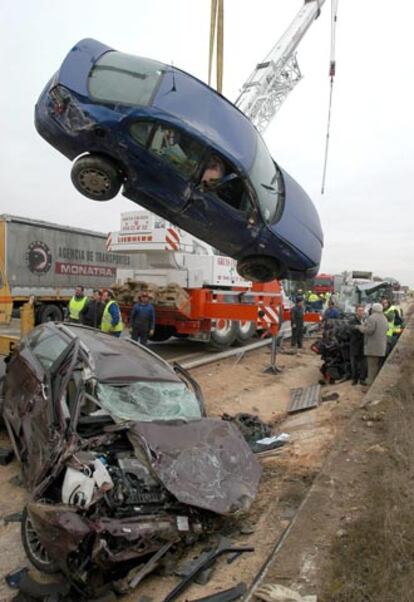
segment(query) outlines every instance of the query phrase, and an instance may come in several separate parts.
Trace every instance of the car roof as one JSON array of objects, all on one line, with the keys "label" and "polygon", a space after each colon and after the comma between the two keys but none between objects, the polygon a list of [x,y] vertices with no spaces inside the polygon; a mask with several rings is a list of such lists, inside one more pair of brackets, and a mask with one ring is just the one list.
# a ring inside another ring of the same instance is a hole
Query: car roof
[{"label": "car roof", "polygon": [[117,338],[89,327],[69,323],[55,326],[62,332],[69,331],[73,335],[79,338],[88,351],[94,363],[93,371],[100,382],[112,382],[157,381],[182,382],[169,365],[161,358],[154,353],[126,338]]},{"label": "car roof", "polygon": [[191,75],[174,67],[166,66],[167,70],[153,99],[152,106],[172,115],[191,127],[220,151],[246,171],[250,170],[254,161],[259,134],[249,119],[234,105],[203,82]]},{"label": "car roof", "polygon": [[[239,168],[249,171],[255,158],[258,133],[249,119],[233,104],[206,84],[192,75],[165,63],[153,61],[165,70],[159,86],[147,110],[151,107],[159,111],[164,118],[171,117],[172,122],[177,121],[191,128],[229,159],[235,162]],[[80,41],[69,51],[58,72],[58,78],[61,84],[82,95],[89,96],[88,85],[88,77],[93,66],[108,52],[120,52],[90,37]]]}]

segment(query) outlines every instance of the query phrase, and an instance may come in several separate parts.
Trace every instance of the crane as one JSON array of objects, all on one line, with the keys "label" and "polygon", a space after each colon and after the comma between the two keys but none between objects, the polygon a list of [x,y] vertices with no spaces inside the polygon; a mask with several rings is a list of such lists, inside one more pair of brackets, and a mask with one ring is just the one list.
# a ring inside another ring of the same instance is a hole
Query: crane
[{"label": "crane", "polygon": [[247,115],[259,131],[263,133],[290,92],[302,78],[296,55],[296,49],[312,23],[319,15],[325,0],[305,0],[305,4],[301,8],[284,33],[263,61],[258,64],[243,86],[240,94],[235,103],[237,107]]},{"label": "crane", "polygon": [[[297,84],[301,80],[302,76],[296,57],[296,49],[312,23],[319,15],[325,0],[305,0],[305,2],[282,36],[262,62],[258,63],[251,75],[243,85],[240,94],[235,102],[236,106],[249,117],[258,130],[263,133],[290,92]],[[211,73],[211,60],[214,41],[214,30],[217,17],[217,49],[217,64],[218,84],[221,88],[222,71],[222,40],[220,43],[220,33],[223,29],[223,11],[217,16],[216,0],[212,0],[212,12],[210,42],[210,62],[209,69]]]}]

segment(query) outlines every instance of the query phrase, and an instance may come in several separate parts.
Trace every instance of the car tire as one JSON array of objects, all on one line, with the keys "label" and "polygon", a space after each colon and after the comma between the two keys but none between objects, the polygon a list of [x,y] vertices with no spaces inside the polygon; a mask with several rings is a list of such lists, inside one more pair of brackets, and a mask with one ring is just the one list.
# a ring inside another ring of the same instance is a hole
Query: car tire
[{"label": "car tire", "polygon": [[122,184],[122,178],[117,167],[114,162],[107,158],[99,155],[86,155],[77,159],[73,165],[71,172],[71,176],[72,182],[77,190],[86,197],[96,201],[106,201],[115,197],[118,193]]},{"label": "car tire", "polygon": [[37,322],[40,324],[48,322],[58,322],[63,320],[63,312],[60,307],[55,305],[51,304],[49,305],[44,305],[39,308],[38,314],[38,318]]},{"label": "car tire", "polygon": [[45,573],[52,574],[58,572],[59,568],[56,562],[50,559],[45,549],[39,540],[25,506],[22,514],[21,529],[21,534],[23,546],[27,556],[34,567],[40,571]]},{"label": "car tire", "polygon": [[245,343],[253,337],[256,333],[257,328],[255,322],[239,321],[236,324],[236,342],[241,345]]},{"label": "car tire", "polygon": [[220,319],[221,320],[217,320],[216,325],[210,334],[210,344],[217,349],[224,349],[230,346],[234,343],[236,339],[237,325],[236,321]]},{"label": "car tire", "polygon": [[273,258],[265,256],[254,256],[252,257],[247,257],[242,259],[237,262],[237,271],[242,278],[255,282],[268,282],[279,278],[282,273],[280,264]]}]

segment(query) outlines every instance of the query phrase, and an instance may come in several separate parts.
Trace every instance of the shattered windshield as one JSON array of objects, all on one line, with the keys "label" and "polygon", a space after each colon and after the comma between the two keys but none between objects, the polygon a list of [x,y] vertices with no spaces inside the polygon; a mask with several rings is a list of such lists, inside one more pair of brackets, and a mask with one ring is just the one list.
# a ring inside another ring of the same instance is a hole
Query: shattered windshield
[{"label": "shattered windshield", "polygon": [[96,393],[101,407],[110,413],[113,418],[120,421],[129,420],[137,421],[168,420],[180,418],[192,419],[201,417],[201,412],[199,404],[195,396],[183,383],[171,382],[134,382],[136,383],[120,386],[98,383]]}]

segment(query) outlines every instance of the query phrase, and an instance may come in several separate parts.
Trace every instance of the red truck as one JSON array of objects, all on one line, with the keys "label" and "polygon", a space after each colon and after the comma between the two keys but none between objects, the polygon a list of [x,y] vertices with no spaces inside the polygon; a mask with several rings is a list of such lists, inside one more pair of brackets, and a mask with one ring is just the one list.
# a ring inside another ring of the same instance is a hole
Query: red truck
[{"label": "red truck", "polygon": [[316,276],[313,280],[311,290],[317,294],[324,293],[334,293],[334,275],[321,273]]}]

